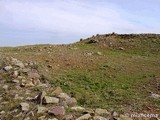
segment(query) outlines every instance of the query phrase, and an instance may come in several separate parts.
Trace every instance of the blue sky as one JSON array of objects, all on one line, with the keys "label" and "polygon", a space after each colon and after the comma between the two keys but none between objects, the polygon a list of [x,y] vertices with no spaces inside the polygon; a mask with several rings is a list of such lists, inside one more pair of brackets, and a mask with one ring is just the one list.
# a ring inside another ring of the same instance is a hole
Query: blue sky
[{"label": "blue sky", "polygon": [[160,33],[160,6],[160,0],[0,0],[0,46],[15,46],[33,44],[48,44],[46,43],[55,44],[65,44],[72,43],[77,41],[81,38],[86,38],[91,36],[95,34],[102,34],[114,32],[119,33]]}]

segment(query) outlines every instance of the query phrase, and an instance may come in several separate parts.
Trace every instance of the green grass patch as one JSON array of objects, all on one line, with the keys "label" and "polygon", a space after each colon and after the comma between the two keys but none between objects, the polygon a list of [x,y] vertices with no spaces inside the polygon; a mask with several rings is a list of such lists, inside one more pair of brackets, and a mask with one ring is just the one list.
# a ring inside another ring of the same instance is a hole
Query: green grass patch
[{"label": "green grass patch", "polygon": [[144,99],[146,95],[141,94],[141,90],[139,88],[142,83],[146,80],[150,78],[150,76],[145,77],[133,75],[134,76],[122,74],[116,74],[114,78],[105,77],[103,73],[102,74],[98,73],[97,74],[93,74],[89,72],[75,71],[70,71],[63,75],[62,75],[60,79],[55,81],[54,83],[52,80],[52,84],[62,87],[66,92],[71,94],[77,98],[79,104],[86,107],[90,107],[94,108],[98,107],[105,108],[119,108],[120,110],[121,105],[129,105],[131,104],[138,99]]}]

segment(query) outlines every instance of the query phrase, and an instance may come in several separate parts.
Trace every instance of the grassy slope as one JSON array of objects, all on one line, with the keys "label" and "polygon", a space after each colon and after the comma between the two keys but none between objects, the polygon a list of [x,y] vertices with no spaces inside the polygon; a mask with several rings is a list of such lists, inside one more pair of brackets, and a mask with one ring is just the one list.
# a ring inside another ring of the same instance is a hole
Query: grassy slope
[{"label": "grassy slope", "polygon": [[[133,36],[126,37],[116,36],[115,35],[107,37],[106,35],[102,35],[93,37],[71,45],[42,45],[28,46],[9,48],[1,48],[0,51],[1,55],[10,56],[16,57],[21,60],[31,60],[39,62],[39,69],[45,77],[47,79],[55,86],[60,86],[67,92],[71,94],[77,98],[79,104],[85,106],[94,108],[95,107],[105,108],[110,109],[115,109],[118,111],[124,112],[132,110],[141,112],[144,111],[149,111],[160,112],[160,100],[156,100],[149,97],[152,94],[149,92],[160,94],[160,92],[157,87],[158,82],[160,85],[160,80],[155,80],[156,78],[160,78],[160,37],[154,36],[148,36],[146,35],[133,37]],[[92,40],[90,39],[101,40],[105,39],[113,43],[110,47],[107,42],[100,42],[93,44],[86,44],[87,41]],[[103,54],[98,56],[97,52],[101,52]],[[52,66],[52,68],[47,68],[48,64]],[[122,47],[126,50],[120,50],[119,47]],[[88,55],[87,53],[92,53],[92,55]]]}]

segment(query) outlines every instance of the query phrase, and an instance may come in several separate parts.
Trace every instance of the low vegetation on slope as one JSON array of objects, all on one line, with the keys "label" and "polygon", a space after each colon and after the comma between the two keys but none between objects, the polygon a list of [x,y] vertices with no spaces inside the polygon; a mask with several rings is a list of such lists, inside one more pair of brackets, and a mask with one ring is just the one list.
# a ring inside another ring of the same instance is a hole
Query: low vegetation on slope
[{"label": "low vegetation on slope", "polygon": [[100,35],[93,36],[87,39],[81,39],[81,41],[73,44],[65,45],[41,45],[27,46],[8,48],[0,48],[0,55],[8,57],[15,57],[23,61],[36,61],[38,64],[39,73],[43,74],[43,79],[48,81],[54,86],[60,86],[64,91],[73,96],[77,99],[79,105],[86,107],[95,108],[99,107],[104,108],[110,110],[115,110],[122,113],[128,112],[145,112],[156,113],[160,112],[160,98],[153,97],[160,94],[160,35],[154,34],[133,34],[121,35],[113,33],[112,34]]}]

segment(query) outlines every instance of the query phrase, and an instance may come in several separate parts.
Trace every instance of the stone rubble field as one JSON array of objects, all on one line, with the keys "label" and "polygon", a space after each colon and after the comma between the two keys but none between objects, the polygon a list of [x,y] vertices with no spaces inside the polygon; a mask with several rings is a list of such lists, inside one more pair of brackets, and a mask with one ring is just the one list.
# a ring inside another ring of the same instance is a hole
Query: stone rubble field
[{"label": "stone rubble field", "polygon": [[109,111],[105,109],[99,108],[94,109],[86,108],[83,107],[77,104],[77,99],[68,94],[63,92],[63,91],[60,87],[56,87],[51,85],[47,82],[41,81],[42,77],[38,70],[36,68],[37,63],[32,61],[27,62],[23,62],[12,57],[5,57],[7,58],[2,58],[0,62],[0,120],[132,120],[131,118],[126,115],[119,114],[115,111]]}]

